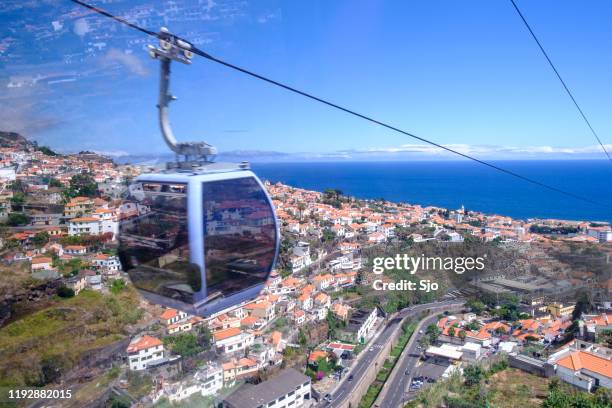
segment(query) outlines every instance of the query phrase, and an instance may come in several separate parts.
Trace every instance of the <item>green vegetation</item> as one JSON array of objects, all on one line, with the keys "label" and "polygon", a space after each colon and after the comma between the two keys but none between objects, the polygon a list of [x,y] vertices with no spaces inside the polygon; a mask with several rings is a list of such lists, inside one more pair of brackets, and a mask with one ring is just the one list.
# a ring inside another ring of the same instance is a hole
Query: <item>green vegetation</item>
[{"label": "green vegetation", "polygon": [[71,198],[79,196],[91,197],[95,197],[97,194],[97,185],[91,173],[82,173],[73,176],[70,181],[69,188],[65,192],[66,198]]},{"label": "green vegetation", "polygon": [[85,289],[77,296],[69,298],[57,298],[48,306],[0,328],[0,386],[43,386],[58,379],[57,375],[62,375],[73,367],[84,355],[120,340],[125,337],[125,328],[136,323],[142,318],[142,310],[138,307],[139,301],[135,291],[132,287],[117,295],[106,295]]},{"label": "green vegetation", "polygon": [[554,378],[550,383],[548,389],[548,395],[541,406],[544,408],[595,408],[604,408],[612,406],[612,392],[603,388],[599,389],[593,394],[582,392],[578,392],[566,385],[561,383],[558,379]]},{"label": "green vegetation", "polygon": [[12,226],[20,226],[28,224],[30,222],[30,218],[26,215],[22,213],[17,212],[13,212],[8,215],[6,222],[7,225]]},{"label": "green vegetation", "polygon": [[607,345],[607,347],[612,348],[612,329],[606,329],[608,330],[603,330],[599,335],[598,341]]},{"label": "green vegetation", "polygon": [[469,299],[466,303],[466,306],[470,308],[472,312],[478,315],[480,315],[485,309],[486,311],[486,306],[481,300],[472,298],[473,299]]},{"label": "green vegetation", "polygon": [[43,231],[36,234],[31,240],[32,244],[37,248],[41,248],[42,247],[49,242],[50,237],[48,233],[48,232]]},{"label": "green vegetation", "polygon": [[332,311],[328,310],[326,319],[328,326],[328,335],[329,339],[335,339],[337,336],[337,331],[342,329],[346,327],[346,322],[336,317]]},{"label": "green vegetation", "polygon": [[192,357],[211,348],[211,335],[209,329],[206,327],[202,326],[197,329],[195,333],[184,333],[168,336],[163,339],[164,345],[175,353],[185,357]]},{"label": "green vegetation", "polygon": [[46,146],[39,146],[38,145],[37,150],[48,156],[57,156],[58,154]]},{"label": "green vegetation", "polygon": [[62,298],[71,298],[75,296],[75,291],[71,288],[69,288],[65,286],[62,286],[57,289],[57,295]]},{"label": "green vegetation", "polygon": [[310,376],[313,381],[320,380],[332,372],[338,369],[337,360],[334,354],[330,354],[327,359],[321,357],[317,359],[316,363],[310,365],[306,368],[305,375]]},{"label": "green vegetation", "polygon": [[465,368],[463,377],[457,373],[422,390],[405,408],[424,408],[444,406],[451,408],[484,408],[489,407],[504,408],[527,407],[558,408],[600,408],[609,407],[612,400],[612,393],[608,390],[599,389],[593,394],[578,391],[566,384],[562,384],[556,379],[549,380],[512,368],[508,368],[506,360],[500,360],[486,369],[481,366],[473,365]]},{"label": "green vegetation", "polygon": [[428,325],[425,331],[425,335],[421,337],[420,341],[419,342],[421,346],[425,348],[435,342],[441,332],[441,331],[437,326],[436,324],[432,324]]},{"label": "green vegetation", "polygon": [[151,376],[146,373],[143,373],[135,371],[128,371],[127,379],[128,381],[128,393],[137,400],[149,394],[153,387],[153,382]]},{"label": "green vegetation", "polygon": [[550,227],[552,226],[536,225],[535,224],[530,226],[529,232],[533,233],[544,234],[555,234],[562,235],[573,234],[579,232],[579,229],[576,227],[562,226]]},{"label": "green vegetation", "polygon": [[125,281],[122,279],[113,279],[111,282],[110,289],[111,293],[117,295],[127,287]]}]

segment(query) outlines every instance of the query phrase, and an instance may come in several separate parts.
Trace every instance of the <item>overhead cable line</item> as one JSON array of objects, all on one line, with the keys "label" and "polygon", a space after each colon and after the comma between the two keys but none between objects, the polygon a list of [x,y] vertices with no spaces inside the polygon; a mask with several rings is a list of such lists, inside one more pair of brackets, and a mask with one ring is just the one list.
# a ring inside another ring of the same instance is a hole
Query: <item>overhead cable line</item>
[{"label": "overhead cable line", "polygon": [[[581,201],[600,206],[611,207],[608,203],[601,203],[582,196],[544,183],[530,178],[491,163],[453,149],[416,135],[386,123],[344,107],[277,81],[215,57],[199,49],[188,41],[178,36],[172,35],[177,40],[177,46],[209,60],[217,63],[255,78],[318,102],[404,135],[473,161],[498,171],[532,184]],[[146,34],[163,40],[167,39],[167,34],[156,33],[141,27],[122,18],[116,16],[104,10],[86,3],[80,0],[69,0],[73,2]]]},{"label": "overhead cable line", "polygon": [[612,161],[612,158],[595,130],[588,119],[567,85],[563,79],[539,40],[514,0],[510,0],[516,11],[533,38],[552,69],[561,83],[566,92],[577,109],[580,115],[601,147],[603,151],[609,160]]}]

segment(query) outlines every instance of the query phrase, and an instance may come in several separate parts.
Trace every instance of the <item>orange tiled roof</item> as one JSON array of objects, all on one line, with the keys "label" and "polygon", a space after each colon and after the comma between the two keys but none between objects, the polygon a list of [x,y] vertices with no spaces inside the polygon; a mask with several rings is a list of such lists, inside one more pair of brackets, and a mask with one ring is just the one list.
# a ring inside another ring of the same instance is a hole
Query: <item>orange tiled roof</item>
[{"label": "orange tiled roof", "polygon": [[163,344],[160,340],[154,337],[147,335],[145,335],[138,339],[137,339],[128,346],[127,351],[128,353],[137,352],[141,350],[145,350],[150,348],[159,346]]},{"label": "orange tiled roof", "polygon": [[315,362],[320,358],[327,358],[328,356],[327,352],[320,350],[315,350],[311,352],[308,358],[309,362]]},{"label": "orange tiled roof", "polygon": [[612,362],[606,358],[593,354],[579,350],[579,351],[572,352],[567,356],[557,361],[557,364],[574,371],[578,371],[584,369],[603,375],[609,378],[612,378]]},{"label": "orange tiled roof", "polygon": [[173,318],[177,316],[178,315],[178,311],[175,309],[168,309],[161,314],[161,319],[168,320]]},{"label": "orange tiled roof", "polygon": [[221,330],[215,333],[214,332],[214,337],[215,341],[219,341],[232,337],[239,335],[241,333],[241,329],[232,327],[227,329]]}]

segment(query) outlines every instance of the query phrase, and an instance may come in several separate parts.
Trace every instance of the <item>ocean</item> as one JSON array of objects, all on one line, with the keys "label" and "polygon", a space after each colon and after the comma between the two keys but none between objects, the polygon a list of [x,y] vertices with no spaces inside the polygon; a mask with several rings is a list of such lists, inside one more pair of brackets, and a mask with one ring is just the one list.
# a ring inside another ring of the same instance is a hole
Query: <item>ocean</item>
[{"label": "ocean", "polygon": [[277,181],[300,188],[322,191],[328,188],[340,189],[344,194],[364,199],[375,199],[382,198],[392,201],[457,209],[464,205],[466,209],[491,214],[505,215],[520,219],[537,218],[547,218],[612,222],[612,163],[605,160],[582,161],[576,160],[561,161],[501,161],[494,164],[530,178],[603,204],[597,205],[575,199],[531,184],[472,162],[464,161],[364,162],[338,162],[252,163],[253,170],[263,179],[273,182]]}]

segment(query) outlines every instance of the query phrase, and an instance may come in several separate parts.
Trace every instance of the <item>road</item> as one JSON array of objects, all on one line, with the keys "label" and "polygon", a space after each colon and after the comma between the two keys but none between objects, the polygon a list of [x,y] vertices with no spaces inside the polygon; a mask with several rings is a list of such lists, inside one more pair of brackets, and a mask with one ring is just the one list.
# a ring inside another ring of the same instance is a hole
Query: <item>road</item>
[{"label": "road", "polygon": [[[413,317],[431,308],[450,307],[462,304],[462,301],[452,300],[430,303],[426,304],[414,305],[399,312],[396,317],[388,321],[382,331],[362,352],[358,360],[341,382],[332,395],[332,403],[326,404],[323,400],[319,406],[324,407],[341,407],[345,400],[354,390],[359,383],[365,372],[374,362],[377,358],[383,347],[391,338],[391,336],[405,317]],[[347,378],[353,374],[353,381],[348,381]]]},{"label": "road", "polygon": [[[403,353],[395,369],[397,372],[395,376],[390,376],[385,385],[387,392],[383,400],[379,405],[382,407],[388,407],[390,408],[401,407],[403,403],[407,401],[406,394],[411,381],[414,375],[414,370],[419,359],[420,350],[417,349],[420,339],[426,334],[422,334],[417,331],[413,336]],[[428,325],[437,322],[437,315],[434,315],[424,320],[421,327],[425,329]],[[408,371],[408,375],[404,374]]]}]

